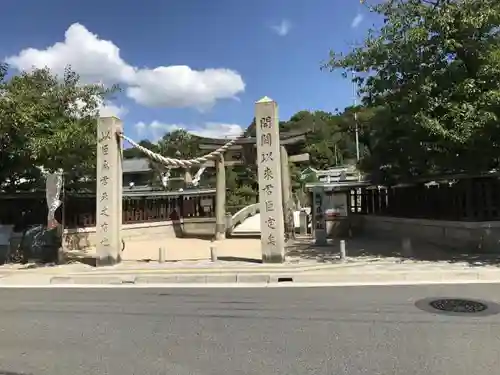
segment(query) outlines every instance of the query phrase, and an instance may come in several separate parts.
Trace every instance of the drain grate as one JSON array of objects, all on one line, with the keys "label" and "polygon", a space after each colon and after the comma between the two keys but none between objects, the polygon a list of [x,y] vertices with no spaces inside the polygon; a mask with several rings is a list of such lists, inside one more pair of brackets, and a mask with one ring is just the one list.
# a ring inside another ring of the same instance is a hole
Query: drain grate
[{"label": "drain grate", "polygon": [[493,302],[459,298],[428,298],[417,301],[415,304],[416,307],[424,311],[432,313],[460,316],[481,316],[492,315],[500,313],[500,305]]},{"label": "drain grate", "polygon": [[481,302],[471,300],[457,299],[438,299],[430,302],[429,305],[435,309],[447,312],[464,313],[475,313],[483,311],[489,307],[487,305]]}]

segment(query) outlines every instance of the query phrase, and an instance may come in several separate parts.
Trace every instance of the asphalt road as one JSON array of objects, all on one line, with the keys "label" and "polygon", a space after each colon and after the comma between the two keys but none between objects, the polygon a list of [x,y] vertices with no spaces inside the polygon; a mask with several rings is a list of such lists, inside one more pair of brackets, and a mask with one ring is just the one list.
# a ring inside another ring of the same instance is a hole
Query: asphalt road
[{"label": "asphalt road", "polygon": [[433,314],[418,309],[413,305],[419,298],[448,296],[500,300],[500,285],[476,285],[434,286],[241,289],[0,289],[0,374],[21,375],[139,374],[208,375],[238,374],[275,375],[311,374],[318,375],[365,375],[416,374],[490,375],[497,373],[500,366],[500,315],[462,317]]}]

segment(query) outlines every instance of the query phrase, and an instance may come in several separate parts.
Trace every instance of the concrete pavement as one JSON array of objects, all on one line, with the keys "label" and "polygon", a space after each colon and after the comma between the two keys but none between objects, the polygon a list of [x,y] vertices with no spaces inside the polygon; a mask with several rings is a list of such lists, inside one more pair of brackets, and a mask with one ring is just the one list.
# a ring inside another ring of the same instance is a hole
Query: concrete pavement
[{"label": "concrete pavement", "polygon": [[[288,248],[287,261],[283,264],[260,264],[256,258],[254,246],[256,241],[247,239],[229,240],[213,244],[217,247],[220,258],[215,262],[206,259],[171,261],[166,262],[127,260],[115,266],[95,268],[81,263],[76,263],[51,267],[41,267],[34,265],[6,265],[0,267],[0,286],[53,285],[167,285],[174,286],[191,285],[257,285],[324,284],[335,285],[358,284],[388,284],[478,282],[500,282],[500,263],[496,254],[464,254],[450,253],[427,245],[415,244],[414,253],[410,257],[401,255],[397,243],[359,238],[347,241],[348,259],[344,262],[340,261],[338,251],[338,243],[331,243],[325,247],[316,247],[306,239],[299,240]],[[195,253],[200,249],[176,248],[180,256]],[[205,245],[210,245],[210,241],[205,241]]]},{"label": "concrete pavement", "polygon": [[25,375],[123,375],[142,374],[212,375],[231,374],[254,375],[356,375],[419,374],[492,375],[500,368],[499,345],[500,315],[483,316],[472,314],[453,316],[422,311],[414,305],[423,298],[444,296],[485,300],[500,302],[498,285],[481,285],[398,287],[363,287],[274,289],[202,289],[117,289],[112,291],[99,289],[71,290],[0,290],[0,299],[9,302],[0,304],[0,320],[2,324],[0,339],[0,374]]},{"label": "concrete pavement", "polygon": [[[219,257],[236,257],[251,260],[261,260],[260,239],[248,238],[228,239],[221,241],[213,242],[207,239],[193,238],[160,238],[142,240],[126,241],[125,246],[125,250],[122,254],[122,260],[139,262],[158,261],[159,257],[159,247],[165,248],[165,261],[191,261],[208,260],[211,256],[210,247],[215,245]],[[89,249],[74,251],[67,251],[67,256],[76,258],[83,257],[95,257],[96,253],[94,248],[87,248]]]},{"label": "concrete pavement", "polygon": [[136,264],[122,264],[112,267],[94,268],[80,264],[61,266],[36,268],[0,273],[0,286],[89,285],[122,285],[126,286],[147,285],[181,286],[186,284],[197,285],[248,285],[261,286],[305,284],[356,285],[431,283],[500,282],[500,269],[495,266],[471,266],[463,263],[431,262],[419,262],[415,261],[399,263],[384,261],[352,261],[334,264],[298,265],[225,265],[202,266],[193,263],[191,267],[179,267],[157,264],[146,264],[139,268]]}]

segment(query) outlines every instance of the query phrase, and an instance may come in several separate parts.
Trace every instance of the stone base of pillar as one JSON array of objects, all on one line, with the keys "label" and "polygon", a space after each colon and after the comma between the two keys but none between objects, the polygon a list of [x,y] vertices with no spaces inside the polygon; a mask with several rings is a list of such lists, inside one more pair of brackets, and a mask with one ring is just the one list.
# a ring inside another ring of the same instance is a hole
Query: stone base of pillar
[{"label": "stone base of pillar", "polygon": [[262,258],[262,263],[267,263],[267,264],[271,263],[272,264],[276,264],[280,263],[280,264],[285,262],[285,258],[284,254],[276,254],[264,255],[263,253]]},{"label": "stone base of pillar", "polygon": [[225,231],[226,225],[224,224],[216,223],[215,228],[215,239],[217,240],[221,240],[225,239]]},{"label": "stone base of pillar", "polygon": [[96,267],[107,266],[115,265],[121,262],[121,257],[118,257],[118,259],[113,257],[106,257],[104,258],[97,258],[96,261]]},{"label": "stone base of pillar", "polygon": [[226,237],[225,233],[216,233],[215,238],[216,242],[217,241],[225,240],[226,238]]}]

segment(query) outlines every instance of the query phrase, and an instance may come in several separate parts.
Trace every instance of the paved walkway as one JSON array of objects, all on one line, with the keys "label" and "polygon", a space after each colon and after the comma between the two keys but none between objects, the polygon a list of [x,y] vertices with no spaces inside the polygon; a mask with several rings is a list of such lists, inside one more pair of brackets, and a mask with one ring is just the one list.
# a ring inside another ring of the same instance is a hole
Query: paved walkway
[{"label": "paved walkway", "polygon": [[[126,247],[122,254],[122,260],[130,262],[143,262],[158,261],[159,257],[159,248],[165,248],[166,261],[194,261],[210,259],[211,255],[210,247],[215,246],[217,254],[220,258],[233,259],[233,258],[251,261],[261,260],[260,239],[227,239],[222,241],[212,242],[208,240],[192,238],[166,238],[160,239],[126,242]],[[69,254],[80,254],[89,257],[95,257],[95,249],[90,249],[84,253],[80,252],[69,252]]]},{"label": "paved walkway", "polygon": [[[260,234],[261,230],[260,225],[261,225],[260,220],[260,212],[255,215],[249,217],[239,224],[233,229],[233,234],[244,233],[251,233]],[[294,225],[297,230],[300,226],[300,211],[294,211]],[[310,208],[306,208],[306,211],[310,212]]]},{"label": "paved walkway", "polygon": [[[174,239],[140,241],[128,243],[122,255],[123,265],[158,264],[159,248],[164,247],[166,251],[166,262],[161,267],[173,267],[181,265],[202,266],[232,267],[307,266],[335,264],[340,264],[339,251],[339,241],[330,241],[327,246],[315,246],[310,238],[299,238],[288,245],[285,265],[264,265],[260,264],[261,252],[260,239],[234,238],[215,242],[199,239]],[[423,265],[448,264],[454,264],[458,266],[479,266],[496,268],[500,266],[500,254],[479,254],[473,251],[469,253],[459,253],[426,244],[413,243],[413,252],[404,254],[398,242],[385,240],[376,240],[368,238],[346,239],[346,247],[348,260],[342,264],[364,264],[368,265],[385,264],[419,264]],[[210,262],[210,246],[215,246],[219,261],[215,263]],[[0,271],[13,268],[26,267],[21,265],[5,265],[0,267]],[[86,256],[95,256],[95,251],[91,250],[85,253]]]}]

